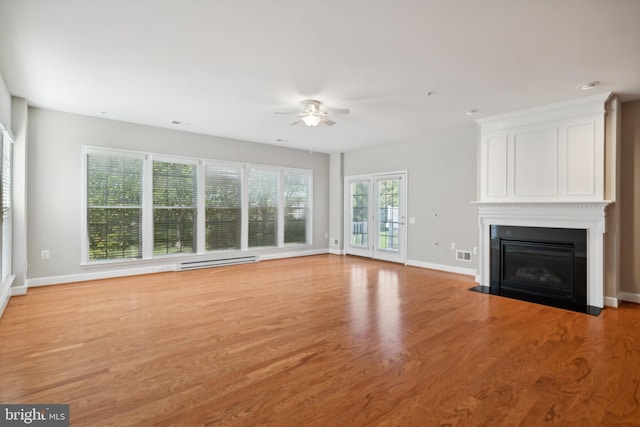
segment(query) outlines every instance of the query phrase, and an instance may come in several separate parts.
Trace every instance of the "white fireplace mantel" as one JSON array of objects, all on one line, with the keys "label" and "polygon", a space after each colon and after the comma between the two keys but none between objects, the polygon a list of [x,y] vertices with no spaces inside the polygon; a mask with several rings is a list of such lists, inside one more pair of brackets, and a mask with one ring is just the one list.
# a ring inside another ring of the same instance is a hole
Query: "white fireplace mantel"
[{"label": "white fireplace mantel", "polygon": [[604,304],[604,238],[606,218],[605,209],[612,201],[582,202],[473,202],[478,208],[478,216],[480,235],[479,274],[478,281],[480,286],[490,287],[490,225],[583,229],[587,230],[587,304],[594,307],[603,308]]}]

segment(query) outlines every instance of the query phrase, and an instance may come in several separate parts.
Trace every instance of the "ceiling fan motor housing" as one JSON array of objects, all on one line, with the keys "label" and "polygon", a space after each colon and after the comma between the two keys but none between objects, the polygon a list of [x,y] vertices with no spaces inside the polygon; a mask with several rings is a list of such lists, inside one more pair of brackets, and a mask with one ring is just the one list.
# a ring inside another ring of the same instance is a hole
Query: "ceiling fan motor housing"
[{"label": "ceiling fan motor housing", "polygon": [[302,102],[303,109],[305,112],[312,113],[319,113],[319,109],[321,104],[319,101],[315,100],[307,100]]}]

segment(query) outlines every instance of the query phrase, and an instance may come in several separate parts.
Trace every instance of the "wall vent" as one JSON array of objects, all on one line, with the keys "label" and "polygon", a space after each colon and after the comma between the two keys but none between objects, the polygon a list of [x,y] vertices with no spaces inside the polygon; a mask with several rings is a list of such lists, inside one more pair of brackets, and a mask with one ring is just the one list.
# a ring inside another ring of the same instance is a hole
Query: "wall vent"
[{"label": "wall vent", "polygon": [[472,261],[471,252],[469,251],[456,250],[456,260],[461,261],[470,262]]},{"label": "wall vent", "polygon": [[183,262],[177,265],[177,271],[181,271],[205,268],[234,265],[257,262],[258,260],[257,256],[243,256],[239,257],[233,257],[217,259],[206,260],[192,261]]}]

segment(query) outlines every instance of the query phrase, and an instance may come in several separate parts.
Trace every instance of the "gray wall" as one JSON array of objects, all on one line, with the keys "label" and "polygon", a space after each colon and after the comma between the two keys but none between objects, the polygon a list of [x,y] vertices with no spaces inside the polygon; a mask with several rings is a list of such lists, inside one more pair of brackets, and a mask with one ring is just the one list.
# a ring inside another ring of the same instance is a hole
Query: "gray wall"
[{"label": "gray wall", "polygon": [[14,97],[12,101],[12,129],[14,134],[13,157],[13,215],[12,222],[13,228],[12,235],[13,241],[12,264],[15,277],[13,287],[21,287],[26,284],[27,250],[27,188],[26,184],[27,176],[27,131],[28,107],[25,99]]},{"label": "gray wall", "polygon": [[329,221],[330,229],[329,234],[330,241],[329,245],[332,253],[340,254],[343,248],[343,220],[344,214],[343,199],[343,163],[344,153],[332,153],[330,156],[330,204]]},{"label": "gray wall", "polygon": [[[408,260],[467,269],[477,269],[477,260],[475,254],[471,263],[455,260],[455,251],[450,248],[451,243],[455,243],[457,249],[472,251],[478,244],[477,209],[470,203],[476,200],[477,184],[477,127],[473,124],[455,133],[422,140],[344,153],[344,177],[348,176],[406,170],[408,178],[408,210],[407,217],[415,217],[415,224],[408,224]],[[434,246],[434,242],[439,242],[439,247]]]},{"label": "gray wall", "polygon": [[622,154],[621,203],[621,241],[620,274],[621,279],[619,291],[640,296],[640,169],[640,101],[622,103],[622,125],[621,148]]},{"label": "gray wall", "polygon": [[[83,213],[81,202],[82,166],[82,145],[87,145],[242,162],[309,169],[314,170],[314,224],[313,247],[304,250],[328,250],[328,239],[324,237],[329,230],[328,212],[329,200],[329,156],[324,154],[221,138],[70,114],[29,107],[28,127],[29,145],[27,163],[28,242],[27,246],[28,268],[27,277],[31,279],[90,273],[111,268],[105,267],[81,267],[81,220]],[[40,254],[45,249],[50,251],[50,259],[42,260]],[[290,247],[270,251],[289,253],[295,251]]]}]

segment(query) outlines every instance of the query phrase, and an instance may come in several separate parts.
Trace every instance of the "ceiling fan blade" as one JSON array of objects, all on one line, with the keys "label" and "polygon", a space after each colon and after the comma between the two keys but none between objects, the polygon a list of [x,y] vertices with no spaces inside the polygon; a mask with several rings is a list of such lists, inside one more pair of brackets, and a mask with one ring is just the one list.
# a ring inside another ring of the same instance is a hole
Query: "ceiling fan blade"
[{"label": "ceiling fan blade", "polygon": [[274,112],[274,114],[283,115],[294,115],[299,114],[301,113],[297,111],[294,111],[290,112]]},{"label": "ceiling fan blade", "polygon": [[335,122],[331,120],[324,116],[323,116],[319,118],[321,118],[321,122],[329,126],[331,126],[335,125]]},{"label": "ceiling fan blade", "polygon": [[297,120],[291,123],[290,126],[293,126],[303,121],[301,120],[303,119],[298,119],[300,120]]},{"label": "ceiling fan blade", "polygon": [[346,108],[347,109],[328,108],[325,108],[325,109],[329,114],[334,115],[350,114],[350,109]]}]

